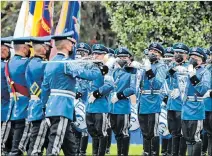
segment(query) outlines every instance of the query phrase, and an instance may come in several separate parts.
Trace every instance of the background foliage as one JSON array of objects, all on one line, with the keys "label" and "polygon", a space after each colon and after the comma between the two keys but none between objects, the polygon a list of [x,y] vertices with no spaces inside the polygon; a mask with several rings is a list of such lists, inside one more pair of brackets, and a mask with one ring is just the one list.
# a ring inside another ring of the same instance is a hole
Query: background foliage
[{"label": "background foliage", "polygon": [[103,4],[106,8],[107,12],[110,16],[111,25],[111,29],[117,34],[117,40],[121,45],[125,45],[133,51],[138,57],[141,56],[141,51],[143,51],[151,42],[156,41],[161,43],[166,46],[170,46],[176,42],[183,42],[189,46],[200,46],[208,48],[212,43],[212,2],[188,2],[165,2],[153,1],[149,2],[145,1],[141,2],[116,2],[103,2]]},{"label": "background foliage", "polygon": [[[98,43],[102,43],[109,47],[116,48],[121,45],[129,48],[138,58],[142,56],[142,52],[150,43],[154,41],[162,43],[165,46],[170,46],[176,42],[183,42],[189,46],[200,46],[208,48],[212,43],[212,2],[208,1],[201,1],[191,2],[189,1],[179,2],[139,1],[135,1],[123,2],[119,1],[99,2],[94,1],[90,2],[82,2],[80,40],[91,44]],[[11,36],[13,34],[21,5],[21,1],[1,1],[1,36]],[[54,27],[56,27],[59,17],[62,5],[62,1],[56,2],[55,0],[54,17]]]}]

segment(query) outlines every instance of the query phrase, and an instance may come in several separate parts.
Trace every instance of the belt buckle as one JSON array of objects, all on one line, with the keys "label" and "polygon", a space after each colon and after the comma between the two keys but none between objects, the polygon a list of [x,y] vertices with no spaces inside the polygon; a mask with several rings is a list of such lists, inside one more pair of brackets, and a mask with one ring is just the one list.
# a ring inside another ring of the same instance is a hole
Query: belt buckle
[{"label": "belt buckle", "polygon": [[143,94],[145,91],[144,90],[140,90],[140,94]]},{"label": "belt buckle", "polygon": [[35,82],[34,82],[30,88],[31,93],[35,95],[39,88],[38,84]]},{"label": "belt buckle", "polygon": [[197,102],[197,96],[198,95],[194,94],[194,101]]},{"label": "belt buckle", "polygon": [[34,95],[39,96],[41,92],[41,90],[36,82],[34,82],[30,88],[31,93]]},{"label": "belt buckle", "polygon": [[150,93],[153,94],[153,89],[151,87]]}]

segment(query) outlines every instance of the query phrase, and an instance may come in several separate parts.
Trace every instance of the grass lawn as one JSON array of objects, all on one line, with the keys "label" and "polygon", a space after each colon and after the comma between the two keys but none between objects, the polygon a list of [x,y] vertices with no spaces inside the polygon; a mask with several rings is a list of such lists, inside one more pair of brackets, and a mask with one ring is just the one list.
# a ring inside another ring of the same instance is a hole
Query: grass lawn
[{"label": "grass lawn", "polygon": [[[130,146],[129,155],[141,155],[143,151],[143,149],[142,145],[138,145],[132,144]],[[110,154],[106,154],[109,155],[117,155],[117,149],[116,144],[112,144],[110,150]],[[88,145],[87,151],[87,155],[92,155],[92,145],[90,142]],[[61,149],[60,155],[62,156],[63,154],[62,150]]]},{"label": "grass lawn", "polygon": [[[138,145],[132,144],[130,146],[129,155],[141,155],[143,151],[143,149],[142,145]],[[117,149],[116,144],[112,144],[110,150],[110,154],[107,155],[117,155]],[[87,154],[90,155],[92,154],[92,146],[89,142],[87,150]]]}]

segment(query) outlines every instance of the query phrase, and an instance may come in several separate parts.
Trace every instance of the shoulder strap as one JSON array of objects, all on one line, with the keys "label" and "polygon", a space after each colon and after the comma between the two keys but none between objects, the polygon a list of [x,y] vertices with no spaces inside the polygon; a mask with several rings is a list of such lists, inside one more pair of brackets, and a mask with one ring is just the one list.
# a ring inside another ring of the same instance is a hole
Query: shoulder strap
[{"label": "shoulder strap", "polygon": [[5,74],[9,85],[13,94],[15,98],[14,98],[16,101],[15,97],[16,99],[17,98],[15,93],[18,92],[23,95],[26,96],[30,96],[27,88],[21,85],[16,83],[10,78],[9,71],[9,64],[8,66],[9,62],[7,62],[5,66]]},{"label": "shoulder strap", "polygon": [[9,73],[9,67],[8,66],[9,62],[10,61],[6,62],[5,67],[5,73],[7,81],[11,90],[15,101],[17,100],[16,91],[14,85],[14,83],[11,79]]}]

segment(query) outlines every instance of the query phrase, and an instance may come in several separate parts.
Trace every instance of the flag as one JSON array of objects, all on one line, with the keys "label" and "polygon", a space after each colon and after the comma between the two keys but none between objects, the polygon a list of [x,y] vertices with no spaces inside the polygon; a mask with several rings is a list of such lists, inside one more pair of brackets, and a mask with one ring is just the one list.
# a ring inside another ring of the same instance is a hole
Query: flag
[{"label": "flag", "polygon": [[[58,24],[56,28],[55,34],[57,35],[60,34],[72,31],[74,31],[74,38],[78,43],[79,38],[80,28],[80,10],[81,2],[79,1],[64,1],[62,7]],[[52,58],[56,53],[56,49],[54,48],[53,47],[50,58]],[[74,47],[74,52],[72,56],[70,57],[74,59],[75,57],[76,51]]]},{"label": "flag", "polygon": [[40,22],[41,24],[37,35],[40,36],[46,36],[51,35],[53,23],[53,1],[44,1],[43,4],[43,8],[41,22]]},{"label": "flag", "polygon": [[28,18],[29,6],[29,1],[23,1],[21,7],[19,14],[19,15],[16,25],[13,37],[15,38],[19,37],[23,37],[25,32],[25,30],[27,23]]},{"label": "flag", "polygon": [[[18,20],[16,26],[14,33],[14,37],[34,36],[46,36],[51,35],[53,24],[53,8],[54,2],[52,1],[23,1],[22,4],[19,14]],[[31,54],[33,57],[33,49],[31,49]],[[14,51],[11,51],[12,55],[14,54]]]},{"label": "flag", "polygon": [[43,7],[43,1],[35,1],[35,5],[32,24],[31,36],[38,36],[38,32],[39,32],[41,26],[41,22]]},{"label": "flag", "polygon": [[60,17],[56,30],[55,34],[59,34],[71,31],[73,30],[74,32],[74,37],[77,42],[79,39],[80,21],[80,7],[81,5],[80,1],[64,1],[63,4],[61,12]]},{"label": "flag", "polygon": [[32,25],[34,13],[36,1],[33,1],[29,2],[29,8],[27,22],[25,29],[24,36],[31,36]]},{"label": "flag", "polygon": [[16,26],[14,33],[14,37],[33,36],[46,36],[51,35],[53,24],[53,8],[54,2],[52,1],[23,1],[22,4],[19,14],[18,20]]},{"label": "flag", "polygon": [[47,36],[51,34],[52,27],[53,23],[53,1],[36,1],[33,20],[33,25],[31,33],[32,36]]}]

